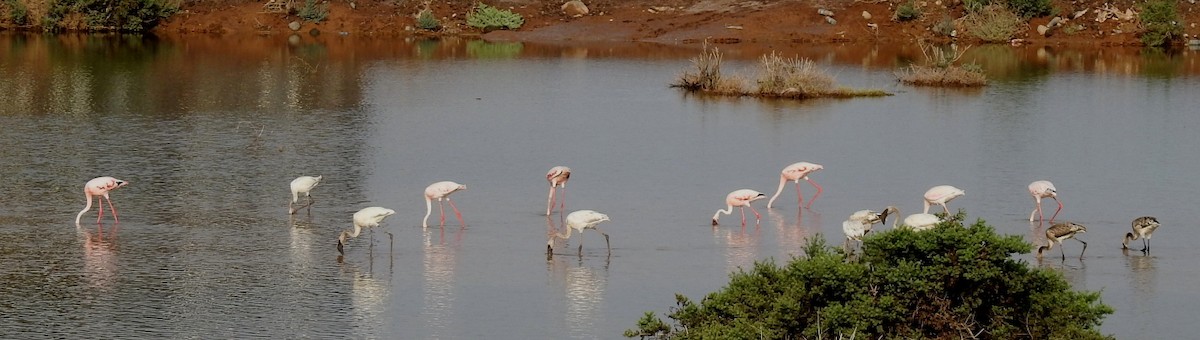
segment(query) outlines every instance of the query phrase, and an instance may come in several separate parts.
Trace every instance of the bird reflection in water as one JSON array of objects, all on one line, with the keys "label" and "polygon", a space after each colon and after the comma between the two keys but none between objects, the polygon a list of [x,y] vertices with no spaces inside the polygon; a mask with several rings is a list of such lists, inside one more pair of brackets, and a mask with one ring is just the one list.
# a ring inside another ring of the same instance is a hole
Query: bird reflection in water
[{"label": "bird reflection in water", "polygon": [[94,232],[87,227],[77,226],[77,232],[82,242],[84,266],[83,271],[85,277],[91,288],[98,289],[111,289],[117,275],[117,237],[117,229],[114,225],[106,231],[102,224],[97,224]]},{"label": "bird reflection in water", "polygon": [[[713,228],[713,236],[717,244],[724,247],[726,251],[726,255],[727,271],[734,271],[740,268],[751,268],[756,258],[758,250],[761,232],[761,228],[756,226],[748,228],[746,226],[727,228],[721,228],[715,225]],[[752,229],[749,233],[746,229]]]},{"label": "bird reflection in water", "polygon": [[422,272],[424,281],[423,288],[423,308],[421,312],[421,319],[425,321],[430,332],[430,338],[443,338],[447,336],[446,332],[452,331],[453,314],[455,299],[454,291],[455,283],[455,271],[458,252],[461,248],[463,238],[466,227],[460,227],[449,236],[445,233],[447,228],[423,229],[423,249]]},{"label": "bird reflection in water", "polygon": [[581,258],[564,256],[547,262],[547,269],[556,286],[561,287],[565,294],[566,311],[560,322],[569,330],[570,334],[569,338],[589,338],[604,332],[598,326],[605,324],[602,311],[610,264],[609,257],[602,262],[596,261],[585,261]]},{"label": "bird reflection in water", "polygon": [[373,261],[368,261],[365,268],[357,264],[347,263],[342,266],[343,276],[349,276],[352,309],[348,309],[354,316],[349,319],[357,324],[352,328],[364,334],[382,334],[386,330],[382,328],[390,323],[381,321],[392,314],[388,309],[389,296],[392,289],[391,284],[393,273],[390,269],[385,272],[377,273],[373,270]]},{"label": "bird reflection in water", "polygon": [[770,222],[775,229],[777,234],[780,257],[784,259],[794,256],[798,256],[804,253],[803,249],[806,243],[806,238],[819,233],[821,222],[821,215],[810,210],[807,216],[810,220],[805,224],[803,219],[805,216],[802,209],[797,211],[795,221],[789,224],[783,213],[776,214],[770,213]]}]

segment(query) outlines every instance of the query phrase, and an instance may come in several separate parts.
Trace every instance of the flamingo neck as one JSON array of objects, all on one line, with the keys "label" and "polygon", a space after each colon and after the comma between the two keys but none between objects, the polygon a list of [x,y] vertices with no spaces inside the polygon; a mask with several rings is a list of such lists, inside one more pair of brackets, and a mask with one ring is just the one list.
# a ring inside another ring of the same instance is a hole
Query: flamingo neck
[{"label": "flamingo neck", "polygon": [[770,199],[768,203],[768,208],[772,207],[775,199],[780,195],[786,184],[788,180],[784,174],[781,174],[779,185],[774,195]]},{"label": "flamingo neck", "polygon": [[89,193],[85,191],[86,199],[87,201],[85,207],[77,214],[76,223],[77,225],[80,224],[80,220],[82,215],[88,211],[89,211],[92,205],[92,195]]},{"label": "flamingo neck", "polygon": [[731,214],[732,212],[733,205],[731,204],[727,204],[727,208],[725,209],[720,209],[714,214],[713,219],[713,220],[717,220],[722,213],[727,214]]},{"label": "flamingo neck", "polygon": [[425,198],[427,209],[426,213],[423,219],[423,227],[427,227],[427,220],[431,213],[431,200],[427,195]]}]

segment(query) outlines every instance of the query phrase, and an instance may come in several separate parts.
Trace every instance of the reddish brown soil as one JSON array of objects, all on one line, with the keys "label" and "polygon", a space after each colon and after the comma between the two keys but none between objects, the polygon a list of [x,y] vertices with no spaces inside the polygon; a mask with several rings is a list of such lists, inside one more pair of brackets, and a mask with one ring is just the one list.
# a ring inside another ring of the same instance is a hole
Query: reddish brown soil
[{"label": "reddish brown soil", "polygon": [[[635,41],[677,44],[698,43],[705,40],[721,44],[791,42],[909,42],[920,38],[945,41],[950,39],[934,33],[930,28],[946,18],[958,18],[964,14],[960,0],[924,0],[921,19],[908,22],[891,21],[893,9],[901,0],[855,1],[790,0],[778,1],[702,0],[603,0],[585,1],[591,9],[589,15],[572,19],[562,13],[559,1],[505,0],[486,2],[524,15],[525,25],[514,31],[494,31],[482,35],[485,39],[506,41],[559,42]],[[295,15],[261,12],[265,1],[228,3],[208,2],[186,5],[181,13],[163,23],[155,32],[160,35],[200,33],[228,35],[237,34],[292,34],[287,23],[299,20]],[[305,23],[299,32],[306,33],[316,28],[320,33],[365,36],[408,36],[432,34],[415,28],[415,14],[424,6],[418,1],[357,1],[335,0],[329,2],[329,17],[319,24]],[[1060,30],[1044,38],[1036,32],[1037,25],[1047,23],[1051,18],[1034,18],[1017,38],[1033,44],[1138,45],[1137,24],[1129,21],[1096,22],[1094,13],[1090,12],[1070,24],[1082,24],[1086,28],[1072,35]],[[481,35],[479,31],[465,25],[465,16],[474,1],[444,0],[433,3],[431,8],[445,26],[440,35]],[[1104,0],[1056,0],[1056,7],[1065,17],[1078,10],[1099,8],[1105,4]],[[1179,6],[1184,23],[1200,23],[1200,6],[1181,0]],[[817,8],[832,10],[837,23],[831,25],[817,12]],[[1132,7],[1133,0],[1117,0],[1110,3],[1121,9]],[[1187,24],[1185,32],[1194,37],[1200,30]],[[962,33],[958,38],[962,43],[976,43]],[[863,19],[863,11],[871,13],[872,20]],[[876,29],[869,28],[868,23],[879,25]]]}]

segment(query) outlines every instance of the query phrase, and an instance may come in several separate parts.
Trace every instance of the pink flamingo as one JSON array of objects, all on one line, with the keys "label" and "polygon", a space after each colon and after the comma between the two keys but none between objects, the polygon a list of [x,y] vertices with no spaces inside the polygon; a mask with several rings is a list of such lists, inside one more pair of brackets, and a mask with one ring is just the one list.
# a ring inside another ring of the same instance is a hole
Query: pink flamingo
[{"label": "pink flamingo", "polygon": [[1050,181],[1040,180],[1032,183],[1028,186],[1028,190],[1035,200],[1036,205],[1029,218],[1030,223],[1034,221],[1033,217],[1036,212],[1039,216],[1039,220],[1044,220],[1044,216],[1042,210],[1041,202],[1043,198],[1053,198],[1058,204],[1058,208],[1052,216],[1049,222],[1052,222],[1062,208],[1063,207],[1062,203],[1058,199],[1056,189]]},{"label": "pink flamingo", "polygon": [[774,201],[781,193],[786,183],[790,181],[794,182],[799,199],[799,203],[803,203],[803,196],[800,191],[799,180],[804,179],[816,188],[817,192],[806,207],[809,208],[815,199],[823,192],[823,188],[810,179],[807,175],[823,169],[823,165],[805,162],[798,162],[785,167],[782,171],[778,188],[775,194],[770,199],[768,203],[768,210],[772,207]]},{"label": "pink flamingo", "polygon": [[119,223],[115,209],[109,197],[109,191],[125,186],[128,182],[111,177],[98,177],[87,182],[84,187],[84,191],[87,201],[86,206],[78,214],[76,220],[77,226],[80,222],[80,219],[83,214],[89,211],[92,205],[92,196],[98,196],[96,199],[99,211],[97,223],[99,223],[103,215],[103,200],[108,200],[109,204],[115,223]]},{"label": "pink flamingo", "polygon": [[750,207],[756,218],[756,225],[762,216],[749,204],[754,201],[766,198],[765,194],[751,189],[741,189],[729,193],[726,198],[727,208],[717,210],[712,219],[712,225],[718,225],[718,219],[721,214],[731,214],[733,207],[740,207],[742,218],[742,225],[745,226],[746,224],[744,211],[745,207]]},{"label": "pink flamingo", "polygon": [[924,213],[928,213],[929,208],[933,204],[942,205],[947,215],[951,214],[945,204],[957,197],[965,195],[965,191],[950,185],[939,185],[928,190],[924,195],[923,199],[924,209]]},{"label": "pink flamingo", "polygon": [[560,211],[565,210],[565,185],[568,181],[571,174],[571,169],[565,166],[555,166],[547,173],[546,178],[550,184],[550,188],[548,198],[547,216],[550,215],[555,201],[554,196],[556,187],[561,187],[563,190],[563,199],[561,203]]},{"label": "pink flamingo", "polygon": [[431,213],[431,201],[435,199],[439,202],[440,222],[443,226],[445,222],[444,209],[442,203],[443,200],[448,201],[455,213],[461,224],[465,226],[463,219],[455,204],[448,196],[457,191],[466,189],[465,185],[460,184],[450,181],[443,181],[432,184],[425,189],[424,194],[427,205],[427,212],[423,221],[423,228],[427,228],[427,220]]}]

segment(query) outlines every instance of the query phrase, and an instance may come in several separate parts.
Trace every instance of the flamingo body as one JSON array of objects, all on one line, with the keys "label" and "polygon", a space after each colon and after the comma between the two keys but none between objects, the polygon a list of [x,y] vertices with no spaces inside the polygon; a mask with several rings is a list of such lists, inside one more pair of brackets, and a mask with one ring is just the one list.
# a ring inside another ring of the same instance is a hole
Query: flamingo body
[{"label": "flamingo body", "polygon": [[427,228],[427,220],[431,213],[432,200],[437,200],[439,205],[440,217],[441,224],[445,224],[445,216],[444,209],[442,205],[443,200],[448,201],[460,222],[465,226],[464,222],[461,215],[453,201],[448,196],[455,192],[466,189],[466,186],[461,184],[450,181],[440,181],[432,184],[425,189],[424,195],[427,206],[427,212],[423,220],[423,228]]},{"label": "flamingo body", "polygon": [[1132,232],[1126,234],[1122,244],[1123,249],[1128,249],[1127,245],[1130,241],[1135,240],[1142,239],[1144,243],[1143,252],[1148,252],[1150,248],[1149,244],[1152,234],[1160,225],[1159,221],[1155,217],[1147,216],[1143,216],[1133,220],[1132,225]]},{"label": "flamingo body", "polygon": [[1042,212],[1041,200],[1045,198],[1053,198],[1058,204],[1058,208],[1052,216],[1049,222],[1052,222],[1062,208],[1062,203],[1058,200],[1056,188],[1054,186],[1050,181],[1042,180],[1031,183],[1028,187],[1029,192],[1035,201],[1035,207],[1029,218],[1030,222],[1034,221],[1034,215],[1039,214],[1039,220],[1044,220],[1044,216]]},{"label": "flamingo body", "polygon": [[1081,251],[1080,258],[1081,260],[1085,251],[1086,251],[1087,243],[1075,237],[1079,234],[1086,233],[1086,227],[1077,223],[1069,222],[1061,222],[1055,224],[1046,230],[1045,234],[1047,241],[1047,245],[1039,247],[1037,253],[1037,257],[1042,257],[1043,252],[1052,249],[1055,243],[1059,244],[1063,260],[1065,260],[1065,251],[1061,248],[1062,242],[1068,239],[1074,239],[1084,244]]},{"label": "flamingo body", "polygon": [[958,197],[965,195],[965,191],[950,185],[939,185],[928,190],[923,197],[924,213],[928,213],[930,206],[935,204],[943,207],[948,216],[950,213],[946,204],[950,201]]},{"label": "flamingo body", "polygon": [[552,235],[547,244],[547,254],[552,253],[555,238],[569,239],[573,230],[577,231],[580,235],[579,254],[582,255],[582,237],[584,230],[591,229],[602,234],[605,238],[608,250],[611,254],[611,247],[609,243],[609,236],[597,228],[597,225],[603,222],[612,220],[607,215],[591,210],[578,210],[567,215],[566,220],[566,224],[567,230],[565,234],[559,233]]},{"label": "flamingo body", "polygon": [[781,193],[787,182],[794,182],[799,200],[799,203],[803,203],[803,196],[800,191],[799,181],[802,179],[808,182],[816,188],[817,192],[810,201],[807,207],[811,207],[812,202],[823,192],[823,188],[810,179],[809,175],[815,172],[824,169],[822,165],[806,162],[797,162],[784,168],[781,173],[779,185],[776,192],[770,199],[768,203],[768,209],[772,207],[775,200]]},{"label": "flamingo body", "polygon": [[861,243],[862,238],[871,231],[873,224],[879,223],[884,225],[888,216],[892,214],[898,214],[899,212],[897,208],[893,206],[889,206],[880,213],[876,213],[870,210],[861,210],[854,213],[843,223],[843,231],[847,239],[843,248],[849,250],[849,246],[851,242],[856,242]]},{"label": "flamingo body", "polygon": [[[395,210],[379,207],[366,207],[353,214],[352,218],[354,230],[352,234],[349,230],[341,232],[338,238],[337,247],[339,253],[344,254],[343,248],[348,239],[357,237],[363,228],[374,228],[379,226],[385,218],[394,214]],[[390,240],[392,237],[392,233],[388,232]]]},{"label": "flamingo body", "polygon": [[749,206],[756,218],[756,223],[762,216],[751,206],[751,202],[766,198],[765,194],[751,189],[740,189],[732,192],[727,195],[726,199],[727,209],[718,209],[712,218],[712,225],[718,225],[718,219],[721,214],[731,214],[734,207],[740,207],[742,216],[742,225],[745,226],[745,218],[744,209]]},{"label": "flamingo body", "polygon": [[[565,186],[569,179],[571,174],[571,169],[565,166],[555,166],[546,174],[546,178],[550,185],[549,193],[548,197],[547,216],[550,216],[555,200],[555,195],[556,187],[563,189],[563,195],[565,195]],[[559,211],[565,208],[565,197],[564,198]]]},{"label": "flamingo body", "polygon": [[304,194],[304,196],[308,198],[308,203],[302,207],[311,207],[313,200],[311,197],[310,192],[315,186],[317,186],[322,178],[322,176],[299,176],[290,183],[290,188],[292,195],[292,200],[289,204],[289,214],[293,214],[299,209],[294,209],[293,206],[298,200],[300,194]]},{"label": "flamingo body", "polygon": [[76,223],[78,225],[83,214],[89,211],[92,205],[92,197],[97,196],[96,200],[99,212],[97,222],[99,223],[103,215],[103,200],[107,200],[115,223],[119,223],[117,214],[109,196],[109,192],[129,184],[128,182],[111,177],[97,177],[85,183],[84,190],[85,196],[87,201],[85,207],[77,214]]},{"label": "flamingo body", "polygon": [[905,218],[903,224],[916,231],[922,231],[934,228],[937,224],[943,221],[935,215],[926,213],[911,214]]}]

